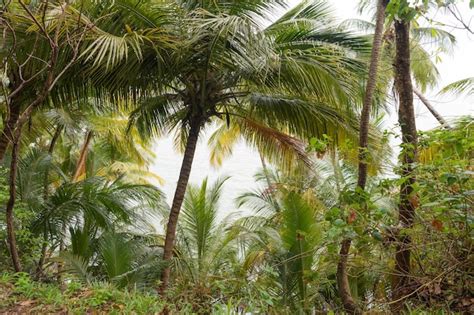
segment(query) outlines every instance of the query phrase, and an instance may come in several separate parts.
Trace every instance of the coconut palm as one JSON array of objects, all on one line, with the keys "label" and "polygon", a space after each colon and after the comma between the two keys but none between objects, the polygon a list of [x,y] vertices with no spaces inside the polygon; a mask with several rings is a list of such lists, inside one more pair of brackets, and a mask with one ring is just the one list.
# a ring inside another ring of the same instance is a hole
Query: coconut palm
[{"label": "coconut palm", "polygon": [[[446,31],[432,27],[421,27],[414,21],[411,30],[410,50],[412,55],[410,67],[413,78],[423,91],[429,86],[433,86],[437,82],[438,72],[435,65],[431,60],[429,52],[423,46],[423,40],[429,40],[442,50],[449,50],[455,41],[454,37]],[[390,61],[395,59],[395,51],[394,34],[396,34],[394,27],[395,20],[389,20],[386,26],[386,30],[382,39],[381,34],[382,31],[380,23],[385,19],[379,16],[382,2],[378,2],[377,11],[378,22],[375,26],[371,23],[359,20],[348,20],[343,24],[347,26],[351,25],[366,31],[375,29],[374,42],[378,40],[386,61]],[[351,297],[347,273],[345,272],[350,245],[350,240],[345,240],[341,247],[341,259],[339,265],[340,272],[339,277],[341,296],[347,303],[346,311],[353,313],[357,311],[357,306]],[[447,123],[424,96],[420,91],[413,87],[413,93],[417,96],[440,123],[447,128],[450,128]],[[367,164],[363,162],[364,158],[364,154],[360,155],[359,180],[359,187],[364,188],[367,175],[365,169]],[[360,145],[361,150],[365,150],[363,129],[361,121]],[[363,0],[361,8],[366,8],[371,2]]]},{"label": "coconut palm", "polygon": [[[364,191],[367,180],[368,168],[368,163],[367,158],[370,115],[373,100],[373,96],[376,88],[379,64],[383,41],[383,32],[385,17],[385,11],[388,1],[386,0],[378,0],[377,5],[376,19],[370,64],[360,121],[359,140],[358,151],[359,149],[358,164],[358,175],[357,186]],[[352,297],[347,272],[347,264],[348,256],[351,244],[351,240],[347,238],[341,243],[340,258],[338,265],[338,269],[337,276],[339,292],[344,305],[345,310],[350,313],[359,314],[360,311]]]},{"label": "coconut palm", "polygon": [[[184,197],[199,135],[209,122],[221,120],[230,126],[238,125],[245,139],[263,149],[275,162],[283,157],[295,156],[308,163],[303,144],[294,137],[306,138],[327,133],[337,139],[354,136],[356,131],[353,108],[356,104],[359,85],[357,74],[363,72],[361,60],[352,57],[347,52],[362,52],[367,50],[366,41],[330,27],[328,6],[321,2],[305,2],[289,11],[278,20],[267,26],[260,23],[278,3],[274,1],[242,2],[207,2],[181,1],[177,11],[185,15],[177,18],[181,32],[175,36],[183,38],[178,51],[166,57],[171,72],[155,78],[146,76],[148,80],[160,88],[143,100],[142,104],[131,116],[131,124],[137,126],[145,135],[158,135],[175,130],[177,144],[184,149],[184,157],[167,227],[164,257],[166,261],[172,257],[178,217]],[[165,268],[162,281],[162,289],[167,288],[170,270]]]}]

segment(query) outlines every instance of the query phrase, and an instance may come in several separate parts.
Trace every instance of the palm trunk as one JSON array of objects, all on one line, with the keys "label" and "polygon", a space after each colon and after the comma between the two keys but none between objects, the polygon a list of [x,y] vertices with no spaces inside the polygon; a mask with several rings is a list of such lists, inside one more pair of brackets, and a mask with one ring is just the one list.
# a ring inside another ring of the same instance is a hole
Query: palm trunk
[{"label": "palm trunk", "polygon": [[8,117],[5,122],[5,125],[1,134],[0,135],[0,163],[4,159],[7,149],[13,137],[13,131],[16,124],[18,120],[20,113],[21,105],[16,101],[16,97],[15,99],[10,100],[10,104],[9,113]]},{"label": "palm trunk", "polygon": [[383,31],[385,16],[385,10],[389,0],[378,0],[377,9],[376,25],[373,42],[368,77],[364,98],[360,121],[359,142],[358,180],[357,185],[364,190],[367,180],[367,166],[368,168],[367,160],[368,138],[370,122],[370,116],[374,93],[376,88],[381,48],[382,50],[383,38]]},{"label": "palm trunk", "polygon": [[[368,166],[367,161],[368,139],[370,120],[370,115],[372,103],[377,81],[378,68],[383,39],[383,28],[385,17],[385,10],[389,0],[378,0],[376,18],[376,25],[373,42],[368,77],[361,115],[360,121],[359,142],[359,148],[358,179],[357,186],[364,191],[367,180],[367,174]],[[361,314],[361,311],[355,302],[350,291],[350,286],[347,269],[348,257],[351,245],[351,239],[347,238],[341,242],[340,256],[337,268],[337,281],[339,294],[346,312],[352,314]]]},{"label": "palm trunk", "polygon": [[[396,49],[395,72],[395,86],[398,94],[399,102],[399,123],[401,128],[402,140],[401,164],[402,167],[401,174],[403,181],[400,188],[399,217],[400,224],[404,230],[412,227],[416,208],[418,203],[414,185],[416,180],[414,172],[414,163],[416,162],[417,148],[417,134],[414,107],[413,104],[413,89],[411,77],[410,60],[410,40],[409,36],[410,26],[409,22],[403,21],[395,21]],[[393,310],[396,314],[402,311],[404,303],[403,297],[410,292],[410,249],[411,241],[410,237],[406,235],[401,235],[398,240],[395,257],[395,269],[392,286]]]},{"label": "palm trunk", "polygon": [[169,265],[173,255],[178,218],[184,198],[190,174],[202,122],[202,117],[198,117],[191,120],[189,135],[187,141],[181,168],[174,197],[173,200],[167,226],[164,248],[163,259],[168,264],[161,274],[161,284],[159,290],[160,294],[164,294],[168,286],[169,282],[171,266]]},{"label": "palm trunk", "polygon": [[348,277],[347,269],[349,251],[351,246],[352,240],[349,238],[345,238],[341,243],[341,248],[339,254],[339,261],[337,265],[337,269],[336,274],[338,290],[341,299],[345,310],[349,314],[362,314],[360,310],[352,296],[350,289],[350,285]]},{"label": "palm trunk", "polygon": [[419,91],[416,89],[414,89],[414,93],[421,101],[430,112],[444,128],[449,129],[451,129],[450,125],[447,122],[435,109],[431,104],[427,98]]}]

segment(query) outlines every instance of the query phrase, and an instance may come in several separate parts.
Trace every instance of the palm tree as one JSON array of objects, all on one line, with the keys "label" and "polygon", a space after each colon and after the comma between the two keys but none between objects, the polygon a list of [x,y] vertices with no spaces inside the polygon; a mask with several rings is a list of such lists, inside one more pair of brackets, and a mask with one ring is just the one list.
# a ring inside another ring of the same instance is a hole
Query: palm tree
[{"label": "palm tree", "polygon": [[[359,153],[358,176],[357,185],[361,190],[365,189],[367,178],[367,170],[368,166],[367,159],[369,125],[370,121],[370,113],[374,94],[377,82],[377,77],[380,57],[383,41],[383,29],[385,18],[385,9],[389,0],[379,0],[377,4],[376,21],[375,30],[372,47],[372,52],[366,88],[360,120],[359,137]],[[337,275],[339,292],[345,309],[348,313],[355,314],[361,313],[352,297],[347,272],[347,264],[348,256],[351,244],[351,240],[347,238],[341,243],[340,258],[338,265],[338,270]]]},{"label": "palm tree", "polygon": [[[44,205],[60,186],[70,182],[77,182],[99,176],[112,182],[118,179],[123,183],[149,185],[149,180],[160,180],[160,178],[148,171],[148,164],[151,160],[152,155],[147,147],[149,143],[143,142],[138,136],[136,129],[132,129],[127,132],[127,119],[125,114],[103,107],[99,110],[89,106],[90,102],[83,102],[85,106],[75,103],[71,104],[65,108],[57,108],[43,112],[39,112],[32,118],[32,125],[36,126],[30,131],[25,131],[24,140],[33,148],[31,152],[25,151],[21,159],[17,185],[19,196],[23,202],[27,202],[32,208],[37,209],[39,205]],[[54,250],[53,240],[47,232],[49,225],[44,225],[42,229],[43,233],[43,249],[37,268],[37,274],[41,275],[49,245]],[[90,142],[82,143],[79,136],[85,132],[89,136],[92,129],[97,138],[88,137]],[[50,130],[55,132],[50,142]],[[67,232],[66,222],[62,234]]]},{"label": "palm tree", "polygon": [[[212,121],[221,119],[228,125],[238,125],[245,139],[271,153],[273,160],[280,160],[281,156],[297,156],[304,161],[308,162],[302,143],[294,137],[306,138],[327,133],[331,134],[337,139],[354,136],[356,129],[352,104],[357,104],[358,83],[357,74],[363,72],[361,60],[348,55],[347,51],[364,52],[368,49],[365,41],[333,29],[328,20],[328,7],[322,2],[304,2],[267,27],[258,22],[267,18],[267,14],[277,4],[273,1],[244,2],[182,1],[178,12],[183,12],[184,17],[176,17],[180,30],[187,30],[174,35],[183,39],[178,51],[170,54],[167,60],[170,70],[158,78],[146,78],[159,86],[159,90],[152,93],[131,116],[131,124],[135,124],[146,135],[159,135],[179,128],[176,139],[177,143],[184,148],[184,156],[168,222],[164,253],[164,260],[168,261],[172,257],[178,218],[191,170],[194,153],[201,131]],[[161,291],[166,290],[171,269],[166,268],[163,273]],[[329,27],[322,27],[321,23],[328,23]]]},{"label": "palm tree", "polygon": [[[154,216],[152,211],[156,211],[160,205],[162,195],[154,186],[123,183],[119,180],[112,182],[97,177],[93,177],[76,183],[68,182],[58,187],[48,200],[37,209],[38,216],[32,226],[46,229],[52,241],[65,244],[64,230],[69,230],[71,247],[69,252],[64,248],[59,254],[59,259],[65,260],[67,270],[79,275],[84,281],[89,281],[102,274],[106,274],[109,280],[114,282],[119,286],[131,285],[138,281],[145,270],[150,268],[150,259],[145,259],[151,252],[145,252],[145,248],[140,246],[147,237],[133,237],[139,231],[145,231],[150,226],[146,223]],[[156,257],[152,267],[157,267]]]},{"label": "palm tree", "polygon": [[[183,205],[182,214],[178,222],[176,248],[177,259],[172,262],[177,270],[174,279],[181,292],[185,292],[181,298],[192,300],[193,304],[199,304],[206,309],[210,308],[210,299],[223,299],[219,284],[222,281],[239,283],[241,261],[239,257],[239,247],[240,231],[232,225],[237,213],[231,212],[222,218],[219,212],[223,210],[220,206],[223,186],[228,178],[218,178],[212,185],[205,178],[200,185],[189,185]],[[162,220],[167,221],[168,212],[164,212]],[[225,299],[230,298],[225,295]]]},{"label": "palm tree", "polygon": [[[312,202],[308,191],[302,192],[294,191],[286,185],[270,192],[268,187],[265,191],[246,193],[239,198],[239,204],[248,206],[257,211],[256,215],[240,219],[236,224],[246,233],[254,236],[248,238],[243,266],[247,269],[246,272],[255,272],[254,281],[258,282],[260,278],[269,276],[273,283],[268,293],[273,299],[281,301],[283,307],[309,312],[313,309],[317,298],[317,286],[310,281],[314,275],[314,270],[317,254],[322,246],[322,237],[323,229],[318,216],[321,215],[320,208],[317,203]],[[274,269],[275,273],[259,275],[264,269],[264,265]]]},{"label": "palm tree", "polygon": [[[429,52],[422,46],[422,39],[429,39],[437,45],[442,50],[447,50],[455,43],[455,38],[448,32],[432,27],[420,27],[416,21],[412,21],[413,26],[410,30],[411,37],[409,46],[410,52],[414,57],[409,60],[410,78],[413,78],[422,91],[428,86],[432,86],[437,82],[438,72],[433,62],[431,61]],[[391,61],[397,66],[397,55],[397,25],[395,18],[387,25],[387,29],[383,37],[385,59]],[[433,107],[420,91],[412,86],[411,90],[423,103],[444,128],[450,128],[448,123],[444,119]],[[375,28],[372,24],[359,20],[348,20],[344,25],[352,25],[365,30]],[[411,135],[415,136],[417,131],[413,131],[415,120],[409,118],[410,124],[402,116],[400,123],[402,130],[402,134],[407,134],[407,124],[411,126]],[[394,90],[399,93],[398,88],[401,81],[397,79],[398,70],[395,65],[394,69]],[[361,9],[365,8],[370,3],[367,1],[362,1]],[[400,106],[400,111],[406,113],[412,110],[407,110]],[[406,94],[406,99],[405,104],[409,104],[410,100]],[[411,104],[413,100],[413,95],[411,95]],[[404,142],[408,141],[405,135]],[[406,145],[412,147],[413,143]],[[401,125],[404,120],[404,126]],[[407,155],[413,155],[411,152]],[[401,33],[398,33],[399,38]]]},{"label": "palm tree", "polygon": [[212,186],[208,185],[208,180],[204,179],[200,186],[189,186],[186,195],[183,206],[183,212],[178,225],[179,235],[178,233],[177,247],[179,263],[186,279],[198,287],[203,287],[208,284],[211,276],[217,276],[216,272],[220,270],[224,270],[226,264],[231,264],[233,259],[229,257],[237,254],[236,249],[228,245],[233,239],[232,233],[227,234],[231,221],[232,214],[221,221],[218,217],[219,205],[223,186],[227,178],[223,178],[217,180]]}]

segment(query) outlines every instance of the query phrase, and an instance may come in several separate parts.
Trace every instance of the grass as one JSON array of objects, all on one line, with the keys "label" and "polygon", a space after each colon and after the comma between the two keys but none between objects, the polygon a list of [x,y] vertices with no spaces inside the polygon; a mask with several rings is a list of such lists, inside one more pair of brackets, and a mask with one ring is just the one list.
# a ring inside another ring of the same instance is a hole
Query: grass
[{"label": "grass", "polygon": [[32,281],[28,274],[24,273],[18,273],[13,275],[9,274],[2,274],[0,277],[0,312],[25,314],[23,313],[56,313],[79,314],[89,313],[126,314],[155,314],[161,312],[165,304],[158,299],[156,295],[150,293],[135,291],[119,290],[108,284],[104,283],[95,283],[88,287],[83,286],[77,282],[69,282],[62,292],[57,284],[46,284]]}]

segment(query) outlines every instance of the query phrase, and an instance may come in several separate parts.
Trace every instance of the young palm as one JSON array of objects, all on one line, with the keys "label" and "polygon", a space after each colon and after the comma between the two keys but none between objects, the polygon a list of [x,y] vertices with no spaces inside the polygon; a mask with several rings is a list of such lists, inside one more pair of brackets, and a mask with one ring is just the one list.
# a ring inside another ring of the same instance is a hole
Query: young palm
[{"label": "young palm", "polygon": [[231,228],[233,214],[230,214],[223,219],[219,218],[219,207],[223,186],[227,178],[217,179],[213,185],[209,185],[207,178],[199,186],[189,185],[183,205],[182,214],[178,223],[178,231],[176,247],[177,256],[176,265],[178,269],[176,280],[178,284],[187,287],[194,287],[198,296],[204,291],[215,289],[211,284],[213,280],[221,278],[231,280],[233,277],[232,272],[238,262],[238,248],[236,240],[239,235],[237,230]]},{"label": "young palm", "polygon": [[[65,248],[59,253],[59,259],[65,260],[67,267],[74,273],[80,275],[86,282],[96,275],[96,267],[100,266],[111,281],[120,286],[131,284],[138,280],[140,273],[150,261],[143,260],[140,265],[135,259],[139,257],[144,258],[146,253],[140,253],[139,240],[133,241],[133,233],[140,231],[146,231],[147,223],[154,216],[153,211],[160,207],[162,195],[154,186],[124,183],[119,180],[110,182],[99,177],[94,177],[75,183],[67,182],[58,187],[44,203],[32,206],[37,214],[37,218],[33,223],[34,228],[45,232],[51,244],[66,244],[65,240],[70,240],[70,251]],[[70,231],[68,239],[65,231]],[[53,245],[50,251],[54,250]]]}]

